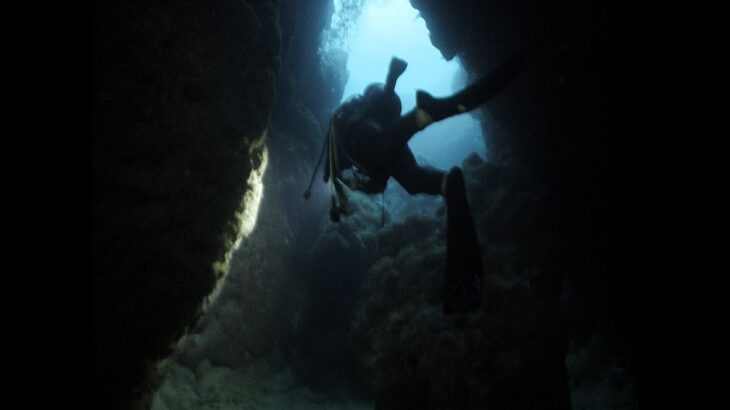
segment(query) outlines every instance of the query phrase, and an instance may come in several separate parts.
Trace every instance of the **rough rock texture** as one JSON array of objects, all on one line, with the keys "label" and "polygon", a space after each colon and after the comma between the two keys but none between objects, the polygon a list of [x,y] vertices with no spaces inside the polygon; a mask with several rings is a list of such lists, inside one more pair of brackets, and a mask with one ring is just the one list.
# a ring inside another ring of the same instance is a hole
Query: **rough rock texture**
[{"label": "rough rock texture", "polygon": [[[360,319],[354,329],[354,342],[360,342],[361,361],[371,376],[379,407],[394,408],[419,400],[422,405],[475,408],[484,401],[500,408],[569,408],[568,386],[578,387],[591,366],[575,363],[592,355],[579,352],[600,350],[601,361],[614,364],[593,368],[593,372],[610,376],[613,367],[621,380],[635,385],[617,393],[616,403],[629,407],[638,405],[638,372],[640,240],[639,83],[638,11],[605,2],[552,2],[466,1],[455,3],[430,0],[411,0],[427,22],[434,43],[448,59],[457,54],[473,75],[483,75],[520,48],[532,50],[525,71],[518,81],[485,107],[484,127],[490,162],[485,167],[495,172],[478,172],[470,192],[493,294],[486,297],[495,313],[483,322],[478,316],[450,328],[428,313],[428,289],[421,289],[414,301],[407,294],[415,271],[427,277],[433,268],[399,254],[374,266],[366,276],[366,285]],[[405,295],[402,301],[375,294],[376,287],[388,285]],[[571,400],[576,407],[591,407],[600,403],[588,400],[585,386]],[[434,246],[412,243],[411,256],[423,255]],[[568,377],[565,361],[569,347],[573,349],[568,362],[573,373]],[[494,390],[488,394],[477,384],[485,382]],[[439,349],[426,340],[430,337],[443,344]],[[493,366],[489,372],[468,366]],[[457,368],[444,365],[453,361],[465,365]],[[516,338],[509,328],[525,333]],[[387,301],[385,307],[376,308],[380,299]],[[590,340],[601,349],[585,347]],[[484,341],[474,333],[484,331]],[[462,337],[452,344],[449,338]]]},{"label": "rough rock texture", "polygon": [[360,410],[373,409],[371,404],[355,400],[332,401],[324,395],[302,386],[289,368],[265,359],[259,359],[247,367],[233,369],[223,366],[214,366],[206,359],[193,369],[173,363],[166,379],[153,400],[152,410],[220,410],[265,409],[332,410]]},{"label": "rough rock texture", "polygon": [[[198,318],[207,298],[224,277],[230,249],[242,230],[242,198],[256,197],[255,181],[265,157],[262,141],[273,106],[272,125],[267,133],[268,163],[259,222],[230,261],[232,272],[212,312],[199,323],[157,397],[158,408],[225,406],[291,407],[323,400],[314,393],[288,394],[301,380],[322,389],[339,378],[352,378],[356,369],[381,408],[544,408],[633,406],[638,403],[639,142],[637,12],[602,2],[412,1],[427,21],[434,43],[448,58],[458,54],[473,76],[488,72],[522,44],[534,50],[523,77],[486,107],[483,123],[490,163],[471,157],[464,166],[488,276],[484,312],[443,318],[439,308],[444,255],[443,215],[422,215],[379,229],[380,208],[365,197],[354,201],[360,212],[337,226],[326,220],[327,194],[318,183],[309,202],[300,199],[325,132],[327,118],[341,95],[346,75],[341,57],[320,66],[319,33],[329,22],[332,0],[216,1],[207,4],[189,1],[113,3],[94,6],[92,29],[92,164],[93,376],[98,408],[145,406],[146,391],[155,385],[159,362]],[[262,366],[262,358],[278,357],[294,371],[273,365]],[[255,396],[256,403],[240,397],[267,390],[278,397]]]},{"label": "rough rock texture", "polygon": [[[319,53],[323,30],[329,27],[334,9],[333,0],[283,0],[281,17],[282,35],[282,59],[285,63],[284,71],[278,82],[279,98],[277,98],[273,122],[296,136],[302,132],[302,126],[309,127],[311,116],[318,122],[326,125],[333,110],[339,102],[347,80],[346,69],[346,59],[328,60],[331,64],[321,65],[322,59]],[[293,138],[309,144],[302,152],[312,153],[316,157],[326,126],[313,142],[304,137]]]},{"label": "rough rock texture", "polygon": [[465,315],[444,316],[441,311],[441,286],[444,276],[446,247],[443,216],[436,218],[412,218],[388,228],[378,236],[380,258],[371,267],[365,277],[359,306],[350,336],[367,384],[375,398],[377,408],[471,409],[488,408],[566,408],[568,397],[564,360],[566,348],[556,301],[545,299],[546,292],[539,281],[553,249],[534,249],[543,238],[534,238],[534,225],[547,218],[548,213],[533,206],[537,202],[544,202],[546,193],[538,193],[528,190],[523,176],[512,174],[509,169],[483,162],[474,154],[464,164],[470,201],[488,272],[483,297],[484,309]]},{"label": "rough rock texture", "polygon": [[[329,117],[340,98],[344,87],[344,61],[336,68],[337,76],[330,70],[321,69],[321,57],[318,52],[322,30],[329,25],[333,9],[331,0],[317,1],[282,1],[279,17],[281,22],[281,69],[277,78],[275,107],[266,141],[269,159],[263,185],[264,192],[256,228],[241,243],[242,252],[235,253],[231,261],[231,272],[216,303],[193,331],[185,348],[176,363],[178,371],[193,371],[207,361],[210,365],[249,375],[248,368],[263,358],[279,357],[299,347],[298,333],[304,322],[318,318],[303,315],[309,292],[309,273],[304,262],[310,260],[309,251],[328,207],[326,188],[318,175],[311,200],[305,201],[302,195],[317,159]],[[178,403],[167,391],[173,391],[179,381],[181,390],[190,387],[172,374],[166,379],[166,387],[156,393],[156,402],[173,407]],[[206,383],[211,374],[204,372],[196,379],[198,383]],[[199,403],[207,403],[209,396],[201,396]],[[236,383],[236,378],[226,378],[228,382]],[[299,372],[303,365],[293,369]]]},{"label": "rough rock texture", "polygon": [[92,6],[92,288],[93,386],[96,408],[128,408],[148,406],[150,392],[159,381],[160,360],[169,355],[188,327],[193,325],[228,269],[230,253],[239,237],[253,226],[252,205],[257,197],[266,154],[263,141],[273,104],[275,76],[280,67],[277,1],[241,1],[221,0],[203,3],[182,0],[167,2],[100,2]]},{"label": "rough rock texture", "polygon": [[349,389],[356,376],[354,355],[348,343],[348,330],[354,316],[361,282],[377,251],[376,235],[379,228],[380,213],[377,205],[362,194],[351,193],[350,201],[354,214],[343,218],[337,225],[324,216],[320,219],[319,234],[309,247],[302,260],[305,264],[300,270],[307,285],[303,307],[292,345],[289,350],[289,360],[305,382],[313,387],[333,394],[333,390]]}]

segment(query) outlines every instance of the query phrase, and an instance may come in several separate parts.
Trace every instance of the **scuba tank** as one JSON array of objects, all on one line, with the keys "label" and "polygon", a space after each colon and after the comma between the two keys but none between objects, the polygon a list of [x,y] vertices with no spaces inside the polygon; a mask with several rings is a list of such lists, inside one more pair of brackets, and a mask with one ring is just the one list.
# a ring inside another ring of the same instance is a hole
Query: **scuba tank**
[{"label": "scuba tank", "polygon": [[341,214],[350,214],[347,197],[343,188],[344,183],[341,179],[340,172],[356,166],[361,173],[368,174],[367,166],[363,166],[363,161],[358,161],[358,152],[372,144],[370,137],[386,127],[400,116],[402,104],[394,89],[397,80],[407,67],[407,63],[393,56],[385,83],[373,83],[366,88],[363,95],[348,99],[336,109],[331,118],[329,128],[319,158],[308,187],[304,194],[305,200],[311,196],[311,188],[319,166],[327,151],[327,161],[324,167],[324,181],[330,183],[331,201],[329,216],[332,221],[339,222]]}]

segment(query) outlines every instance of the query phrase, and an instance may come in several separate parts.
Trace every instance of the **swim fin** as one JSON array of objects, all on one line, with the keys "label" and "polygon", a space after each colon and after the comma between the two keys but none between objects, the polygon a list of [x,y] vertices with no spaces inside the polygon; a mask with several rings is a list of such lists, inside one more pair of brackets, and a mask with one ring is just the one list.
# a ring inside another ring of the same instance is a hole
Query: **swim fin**
[{"label": "swim fin", "polygon": [[464,180],[462,170],[455,166],[449,172],[446,178],[445,192],[447,211],[447,245],[446,272],[443,287],[442,304],[443,314],[463,313],[477,309],[481,306],[482,283],[482,258],[477,236],[469,210],[467,200]]},{"label": "swim fin", "polygon": [[398,78],[403,74],[407,67],[408,63],[400,58],[394,56],[391,60],[387,76],[385,85],[384,90],[389,93],[393,93]]}]

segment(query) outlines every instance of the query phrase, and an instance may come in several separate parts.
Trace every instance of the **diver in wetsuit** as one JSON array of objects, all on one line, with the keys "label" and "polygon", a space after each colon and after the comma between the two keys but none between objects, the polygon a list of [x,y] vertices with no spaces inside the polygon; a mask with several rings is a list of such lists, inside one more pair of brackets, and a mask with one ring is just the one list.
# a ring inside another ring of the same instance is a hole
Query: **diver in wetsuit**
[{"label": "diver in wetsuit", "polygon": [[[332,185],[333,194],[330,216],[333,221],[339,221],[340,215],[350,213],[343,185],[367,193],[381,193],[385,190],[388,179],[392,177],[411,194],[440,194],[445,197],[447,212],[447,269],[443,291],[443,310],[445,314],[464,312],[477,308],[480,304],[482,281],[482,266],[481,253],[468,206],[462,171],[458,166],[447,172],[430,167],[420,166],[407,144],[412,136],[434,122],[469,111],[488,101],[517,76],[523,60],[516,56],[485,77],[450,97],[437,99],[424,91],[417,91],[417,107],[401,116],[401,101],[394,91],[396,82],[406,69],[408,63],[395,57],[391,61],[385,85],[377,82],[368,86],[363,95],[357,96],[343,103],[332,116],[326,145],[327,159],[324,171],[324,180]],[[344,177],[342,171],[353,170],[351,177]],[[309,188],[304,197],[309,198]]]}]

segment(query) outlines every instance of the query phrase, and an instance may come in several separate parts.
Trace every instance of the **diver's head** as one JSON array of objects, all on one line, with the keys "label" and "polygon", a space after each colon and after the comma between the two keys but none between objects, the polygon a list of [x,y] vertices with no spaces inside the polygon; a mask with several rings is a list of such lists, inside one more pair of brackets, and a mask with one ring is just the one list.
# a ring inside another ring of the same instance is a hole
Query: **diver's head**
[{"label": "diver's head", "polygon": [[373,83],[366,88],[364,94],[364,99],[366,103],[368,114],[376,119],[385,123],[389,122],[400,116],[402,108],[400,98],[393,92],[385,91],[385,87],[383,83]]}]

